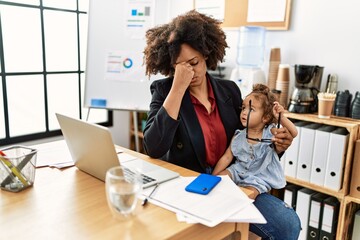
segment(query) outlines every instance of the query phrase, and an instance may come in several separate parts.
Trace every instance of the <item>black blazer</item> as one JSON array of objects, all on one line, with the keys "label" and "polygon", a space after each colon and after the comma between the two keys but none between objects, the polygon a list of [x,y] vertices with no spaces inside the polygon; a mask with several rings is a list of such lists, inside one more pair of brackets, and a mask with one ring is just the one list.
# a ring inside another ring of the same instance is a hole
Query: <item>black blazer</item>
[{"label": "black blazer", "polygon": [[[144,148],[147,154],[154,158],[158,158],[189,169],[199,172],[205,172],[207,165],[206,160],[205,145],[201,127],[191,101],[189,91],[186,91],[181,104],[178,120],[171,119],[162,105],[172,86],[173,77],[164,79],[158,80],[152,83],[150,88],[152,96],[148,118],[144,131]],[[242,99],[240,91],[238,87],[233,81],[216,79],[208,75],[212,86],[218,108],[227,136],[227,145],[229,145],[235,130],[241,128],[240,117]]]}]

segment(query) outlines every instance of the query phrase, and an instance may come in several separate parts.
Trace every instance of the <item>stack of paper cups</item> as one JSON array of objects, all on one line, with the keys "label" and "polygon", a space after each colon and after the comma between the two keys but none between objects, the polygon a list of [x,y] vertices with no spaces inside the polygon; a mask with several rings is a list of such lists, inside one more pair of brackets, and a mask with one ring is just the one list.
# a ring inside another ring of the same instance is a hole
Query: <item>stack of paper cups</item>
[{"label": "stack of paper cups", "polygon": [[281,61],[280,48],[273,48],[275,47],[271,48],[270,57],[269,67],[268,82],[268,86],[271,90],[276,88],[276,83],[278,72],[279,65]]},{"label": "stack of paper cups", "polygon": [[280,90],[281,92],[279,100],[280,104],[286,109],[287,108],[288,100],[289,83],[290,73],[290,68],[289,64],[279,64],[279,68],[277,77],[276,82],[276,90]]}]

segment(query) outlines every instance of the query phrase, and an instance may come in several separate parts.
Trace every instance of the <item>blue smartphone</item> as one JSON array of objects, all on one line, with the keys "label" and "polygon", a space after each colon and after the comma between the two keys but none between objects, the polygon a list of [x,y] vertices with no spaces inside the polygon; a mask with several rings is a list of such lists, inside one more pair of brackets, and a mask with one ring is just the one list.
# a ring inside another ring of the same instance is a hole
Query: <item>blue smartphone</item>
[{"label": "blue smartphone", "polygon": [[191,183],[187,185],[185,189],[186,191],[200,194],[205,195],[209,193],[221,180],[221,177],[207,174],[200,174],[199,176],[194,179]]}]

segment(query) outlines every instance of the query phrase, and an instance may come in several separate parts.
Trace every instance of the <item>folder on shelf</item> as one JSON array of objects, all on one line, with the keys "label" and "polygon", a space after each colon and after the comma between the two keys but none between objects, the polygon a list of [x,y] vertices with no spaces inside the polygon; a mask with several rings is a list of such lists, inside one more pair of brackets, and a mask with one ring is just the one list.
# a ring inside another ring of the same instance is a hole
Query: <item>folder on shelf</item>
[{"label": "folder on shelf", "polygon": [[298,158],[299,148],[299,144],[301,140],[301,131],[302,127],[310,123],[303,121],[299,121],[294,123],[298,131],[298,135],[297,137],[293,139],[292,143],[288,148],[286,151],[286,155],[284,157],[283,155],[285,162],[285,167],[284,171],[286,176],[289,176],[295,178],[296,176]]},{"label": "folder on shelf", "polygon": [[327,158],[330,135],[330,132],[334,131],[337,128],[334,126],[329,126],[325,125],[315,130],[315,134],[314,145],[312,160],[310,178],[310,182],[317,185],[322,186],[324,185],[325,174]]},{"label": "folder on shelf", "polygon": [[322,219],[322,222],[320,232],[320,239],[336,240],[336,235],[338,220],[338,218],[340,203],[336,197],[330,196],[324,200]]},{"label": "folder on shelf", "polygon": [[286,203],[290,206],[295,210],[296,210],[296,203],[298,190],[299,190],[303,187],[293,184],[287,184],[284,189],[284,199],[283,199],[285,203]]},{"label": "folder on shelf", "polygon": [[301,132],[301,137],[299,146],[298,163],[296,175],[296,178],[306,181],[310,182],[310,176],[312,160],[313,152],[314,148],[315,130],[319,128],[322,125],[315,123],[313,123],[302,127]]},{"label": "folder on shelf", "polygon": [[359,210],[355,213],[354,220],[352,235],[352,240],[359,240],[360,238],[360,210]]},{"label": "folder on shelf", "polygon": [[333,190],[338,191],[340,190],[342,182],[343,168],[345,161],[347,145],[348,145],[349,133],[345,128],[338,128],[330,133],[328,156],[325,174],[324,186]]},{"label": "folder on shelf", "polygon": [[298,240],[307,240],[308,223],[309,217],[309,211],[311,199],[311,196],[317,193],[316,191],[310,189],[304,188],[303,188],[298,191],[297,195],[296,208],[296,213],[298,214],[301,224],[301,228],[300,234]]},{"label": "folder on shelf", "polygon": [[328,195],[321,193],[317,193],[311,196],[311,200],[309,214],[309,219],[308,228],[307,239],[310,240],[315,240],[319,239],[320,233],[320,229],[322,224],[323,208],[323,203],[325,199],[329,197]]},{"label": "folder on shelf", "polygon": [[350,196],[358,198],[360,198],[360,154],[360,140],[358,140],[355,142],[354,149],[354,156],[352,166],[351,182],[350,187]]}]

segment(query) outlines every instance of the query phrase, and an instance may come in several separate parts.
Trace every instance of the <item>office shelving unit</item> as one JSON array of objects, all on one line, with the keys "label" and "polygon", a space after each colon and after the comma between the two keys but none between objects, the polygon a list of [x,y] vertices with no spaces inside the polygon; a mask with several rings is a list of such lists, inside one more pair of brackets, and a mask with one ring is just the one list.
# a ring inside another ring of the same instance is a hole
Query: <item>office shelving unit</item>
[{"label": "office shelving unit", "polygon": [[[342,185],[339,191],[333,190],[320,185],[315,184],[292,177],[286,176],[287,182],[327,194],[328,195],[336,197],[339,201],[340,205],[337,229],[337,235],[336,239],[341,240],[351,238],[353,218],[355,212],[360,209],[360,199],[349,196],[349,192],[351,180],[351,174],[355,144],[355,141],[360,138],[360,120],[357,120],[349,118],[333,116],[329,119],[321,119],[317,117],[317,114],[300,114],[287,112],[285,115],[290,119],[295,120],[304,121],[345,128],[349,133],[349,141],[347,147],[343,168],[342,181]],[[135,140],[136,133],[139,139],[140,152],[143,152],[142,143],[143,135],[141,129],[141,121],[146,118],[146,113],[137,113],[138,121],[138,131],[135,133],[133,124],[130,131],[131,143],[131,149],[135,149]],[[133,114],[131,116],[131,123],[133,123]]]},{"label": "office shelving unit", "polygon": [[317,114],[300,114],[287,112],[285,115],[290,119],[295,120],[304,121],[345,128],[349,133],[349,141],[348,143],[344,162],[342,178],[342,185],[339,191],[335,191],[325,187],[291,177],[286,176],[287,182],[291,183],[336,197],[340,203],[337,231],[337,235],[336,239],[342,240],[351,238],[351,228],[353,216],[355,211],[360,208],[360,199],[355,198],[348,196],[350,187],[352,165],[354,152],[355,142],[360,136],[360,129],[359,127],[360,121],[349,118],[333,116],[329,119],[324,119],[318,118]]},{"label": "office shelving unit", "polygon": [[341,232],[341,235],[337,238],[340,239],[351,239],[352,232],[353,228],[354,216],[356,212],[360,209],[360,199],[349,196],[345,196],[344,201],[344,207],[343,212],[344,210],[345,220],[338,224],[340,224],[340,229],[344,232]]},{"label": "office shelving unit", "polygon": [[[134,114],[130,114],[130,149],[133,150],[137,151],[141,153],[145,153],[143,146],[143,139],[142,124],[143,120],[146,120],[147,114],[146,112],[136,112],[136,114]],[[137,119],[137,121],[134,121],[134,116],[136,115]],[[135,128],[134,123],[136,122],[137,124],[137,128]],[[136,143],[138,140],[138,148],[137,150]]]}]

